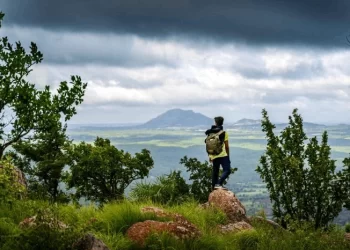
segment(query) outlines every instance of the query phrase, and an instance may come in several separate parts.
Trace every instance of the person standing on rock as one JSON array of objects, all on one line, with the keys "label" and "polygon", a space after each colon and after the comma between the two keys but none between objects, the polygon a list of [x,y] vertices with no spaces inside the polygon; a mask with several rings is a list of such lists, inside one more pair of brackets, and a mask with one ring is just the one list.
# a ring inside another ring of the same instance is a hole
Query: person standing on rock
[{"label": "person standing on rock", "polygon": [[[206,146],[206,150],[209,156],[209,160],[212,164],[213,169],[212,170],[212,190],[217,189],[228,189],[223,187],[223,183],[228,177],[231,173],[231,165],[229,153],[229,148],[228,135],[227,131],[224,131],[223,126],[224,118],[220,116],[214,118],[215,124],[209,129],[204,133],[208,136],[205,140]],[[223,172],[219,180],[219,171],[221,165],[223,169]]]}]

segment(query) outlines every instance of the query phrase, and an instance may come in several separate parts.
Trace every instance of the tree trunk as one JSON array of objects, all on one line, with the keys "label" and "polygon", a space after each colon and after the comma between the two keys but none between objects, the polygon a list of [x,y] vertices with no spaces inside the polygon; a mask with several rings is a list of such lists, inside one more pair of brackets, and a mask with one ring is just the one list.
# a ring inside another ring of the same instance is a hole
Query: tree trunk
[{"label": "tree trunk", "polygon": [[3,154],[4,152],[4,148],[2,147],[0,147],[0,160],[2,160]]}]

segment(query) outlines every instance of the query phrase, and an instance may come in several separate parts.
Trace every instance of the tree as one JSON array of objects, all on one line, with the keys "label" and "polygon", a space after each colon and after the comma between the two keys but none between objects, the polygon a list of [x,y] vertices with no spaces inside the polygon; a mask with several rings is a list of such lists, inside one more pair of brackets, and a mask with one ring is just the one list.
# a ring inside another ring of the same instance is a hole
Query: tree
[{"label": "tree", "polygon": [[[31,42],[29,54],[26,52],[20,42],[16,42],[15,46],[10,43],[7,37],[2,37],[0,40],[0,159],[2,158],[6,148],[38,132],[49,133],[57,124],[62,118],[66,123],[76,112],[76,106],[83,102],[83,97],[87,84],[82,82],[80,76],[72,76],[70,84],[65,81],[60,83],[57,90],[57,94],[52,94],[49,86],[45,86],[41,91],[33,84],[26,80],[26,78],[32,70],[32,66],[40,63],[43,59],[43,55],[38,49],[35,43]],[[0,27],[4,14],[0,12]]]},{"label": "tree", "polygon": [[130,193],[130,197],[138,201],[144,201],[151,200],[154,202],[168,205],[179,204],[185,201],[189,196],[189,187],[181,175],[181,171],[172,171],[167,175],[157,177],[156,183],[137,183]]},{"label": "tree", "polygon": [[62,127],[62,123],[57,123],[56,126],[51,128],[51,130],[35,134],[30,140],[21,140],[14,145],[15,152],[11,151],[10,153],[14,160],[15,165],[24,171],[28,176],[29,190],[29,197],[34,198],[47,199],[54,202],[61,201],[69,201],[65,194],[60,188],[59,184],[62,183],[62,171],[68,163],[68,158],[65,151],[70,142],[66,134],[66,130],[67,126]]},{"label": "tree", "polygon": [[342,177],[343,185],[344,185],[343,187],[347,192],[346,197],[347,197],[345,201],[345,209],[346,207],[349,211],[350,209],[350,173],[350,156],[343,160],[344,167],[343,168],[343,173]]},{"label": "tree", "polygon": [[80,144],[71,146],[68,152],[70,160],[70,173],[68,173],[65,180],[69,188],[76,188],[75,194],[77,198],[85,197],[89,200],[96,201],[102,203],[108,201],[117,200],[123,198],[124,191],[130,184],[134,180],[142,179],[147,176],[154,163],[149,151],[145,149],[138,153],[134,156],[122,150],[118,150],[115,146],[111,145],[110,140],[97,137],[93,146],[82,141]]},{"label": "tree", "polygon": [[326,130],[323,134],[321,143],[320,145],[316,137],[311,138],[306,146],[304,142],[308,139],[303,129],[303,121],[301,117],[294,108],[292,116],[289,116],[289,125],[282,131],[280,136],[275,135],[273,130],[276,128],[270,121],[266,110],[261,111],[263,116],[262,123],[262,131],[266,133],[267,141],[267,147],[265,152],[260,159],[260,163],[256,170],[266,184],[270,194],[270,198],[273,204],[273,214],[282,226],[287,227],[290,222],[294,221],[301,222],[305,221],[313,223],[316,228],[324,227],[338,215],[342,208],[345,197],[344,185],[342,180],[343,172],[336,172],[335,161],[330,158],[331,150],[328,144],[328,138]]},{"label": "tree", "polygon": [[[190,186],[190,193],[194,198],[200,202],[206,202],[210,193],[212,190],[212,168],[208,161],[203,162],[205,163],[200,162],[197,158],[189,158],[185,156],[180,160],[180,164],[183,164],[186,168],[188,173],[190,171],[190,177],[189,179],[193,182]],[[238,170],[236,168],[231,169],[231,174]],[[228,178],[223,182],[225,186],[229,178]],[[220,169],[220,176],[222,171]]]}]

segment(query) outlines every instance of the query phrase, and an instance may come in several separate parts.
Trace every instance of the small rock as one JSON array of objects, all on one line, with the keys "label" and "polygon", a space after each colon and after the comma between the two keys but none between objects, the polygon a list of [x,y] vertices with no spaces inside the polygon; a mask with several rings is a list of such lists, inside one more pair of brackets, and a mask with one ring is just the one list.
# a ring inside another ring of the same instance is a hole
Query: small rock
[{"label": "small rock", "polygon": [[190,239],[198,237],[202,234],[201,233],[196,226],[187,220],[186,218],[179,214],[166,212],[162,209],[154,207],[145,207],[140,210],[145,213],[155,213],[159,217],[168,217],[172,221],[166,222],[162,222],[150,220],[145,221],[136,223],[129,228],[126,233],[127,237],[136,242],[140,245],[143,246],[147,238],[153,233],[158,233],[167,232],[173,235],[175,238],[183,240],[184,239]]},{"label": "small rock", "polygon": [[97,239],[94,235],[90,234],[87,234],[81,238],[73,244],[72,248],[78,250],[109,250],[109,249],[101,240]]},{"label": "small rock", "polygon": [[167,232],[171,234],[176,238],[181,240],[186,239],[196,238],[196,237],[200,236],[200,232],[195,226],[190,223],[166,222],[162,222],[147,220],[148,221],[140,222],[136,223],[129,228],[126,233],[127,237],[142,246],[144,246],[146,239],[153,233],[158,233]]},{"label": "small rock", "polygon": [[22,228],[29,228],[35,226],[36,226],[35,220],[36,222],[36,215],[28,218],[25,218],[21,223],[20,221],[19,226]]},{"label": "small rock", "polygon": [[345,233],[345,235],[344,236],[346,240],[350,241],[350,233]]},{"label": "small rock", "polygon": [[274,229],[281,229],[285,230],[284,229],[282,226],[275,222],[271,220],[263,218],[264,217],[258,216],[252,216],[248,217],[248,218],[250,222],[256,221],[264,223],[271,225]]},{"label": "small rock", "polygon": [[38,221],[37,215],[34,215],[34,216],[27,218],[26,218],[21,222],[19,224],[20,227],[23,228],[31,228],[35,226],[42,225],[47,225],[49,228],[54,229],[59,229],[63,230],[68,228],[68,226],[64,223],[53,218],[44,218],[46,219],[42,221]]},{"label": "small rock", "polygon": [[230,223],[226,225],[219,225],[219,229],[222,233],[237,232],[245,230],[251,230],[254,228],[251,225],[244,221],[240,221],[242,222]]}]

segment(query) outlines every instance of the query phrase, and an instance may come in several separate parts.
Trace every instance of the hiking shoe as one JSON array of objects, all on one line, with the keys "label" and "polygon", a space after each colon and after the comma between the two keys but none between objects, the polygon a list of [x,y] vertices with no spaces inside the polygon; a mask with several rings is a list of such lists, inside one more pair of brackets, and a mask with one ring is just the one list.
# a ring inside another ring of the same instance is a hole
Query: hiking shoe
[{"label": "hiking shoe", "polygon": [[227,188],[222,186],[223,185],[216,184],[214,187],[214,189],[218,189],[229,190]]}]

